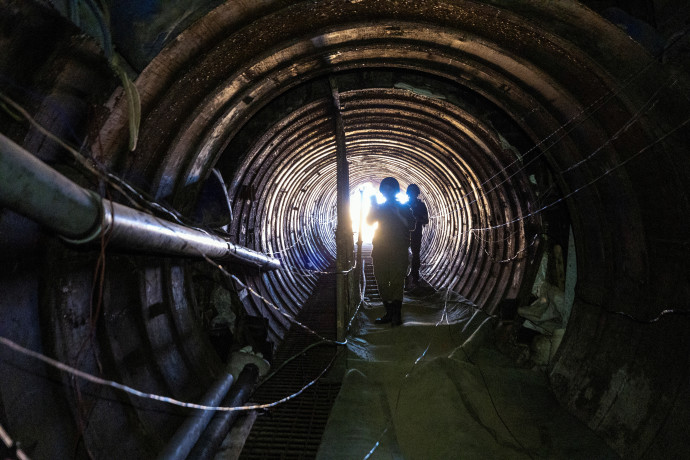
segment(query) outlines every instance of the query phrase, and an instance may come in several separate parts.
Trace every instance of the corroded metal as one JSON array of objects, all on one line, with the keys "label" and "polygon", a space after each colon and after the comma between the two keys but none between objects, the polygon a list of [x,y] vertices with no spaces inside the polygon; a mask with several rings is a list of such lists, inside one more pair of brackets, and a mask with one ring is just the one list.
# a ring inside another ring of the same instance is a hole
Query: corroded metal
[{"label": "corroded metal", "polygon": [[[142,97],[142,128],[138,151],[126,153],[127,106],[119,96],[83,105],[97,108],[105,122],[90,139],[95,158],[156,197],[183,209],[194,208],[195,188],[216,166],[228,182],[235,218],[230,230],[235,242],[261,252],[279,252],[287,270],[260,275],[242,275],[247,284],[288,312],[297,312],[315,283],[303,268],[325,269],[335,253],[332,219],[335,215],[334,138],[327,122],[327,74],[350,75],[342,89],[353,187],[384,174],[405,177],[421,185],[432,215],[425,252],[426,274],[434,284],[452,287],[491,311],[502,301],[530,289],[532,235],[571,222],[578,251],[578,281],[575,308],[550,378],[561,402],[603,435],[624,458],[666,443],[690,417],[682,404],[687,393],[687,343],[683,321],[660,321],[651,327],[608,312],[618,311],[651,316],[662,306],[686,306],[688,296],[687,217],[687,129],[674,131],[687,115],[687,81],[669,72],[620,30],[577,2],[487,1],[296,1],[226,2],[185,31],[157,56],[135,81]],[[183,267],[161,269],[161,293],[155,294],[123,264],[108,296],[108,322],[100,339],[115,356],[114,374],[158,389],[160,380],[185,395],[192,371],[179,378],[180,363],[196,363],[201,342],[189,324],[194,305]],[[86,287],[71,295],[61,294],[60,288],[87,283],[74,266],[42,291],[67,315],[76,310],[82,323],[89,312],[78,307],[90,297]],[[94,419],[88,427],[121,427],[135,419],[151,433],[156,431],[160,420],[139,409],[119,412],[110,423]],[[247,310],[270,318],[272,339],[280,339],[290,323],[252,294],[247,296]],[[88,431],[83,438],[99,445],[137,444],[136,437],[122,438],[118,429]],[[79,349],[79,341],[70,339],[78,328],[64,319],[64,328],[45,335],[57,338],[57,351]],[[158,344],[140,363],[135,349]],[[48,103],[35,110],[54,118]],[[138,291],[148,292],[139,309],[137,295]],[[561,195],[568,199],[542,211]],[[28,76],[43,63],[24,69]],[[38,320],[31,333],[40,337]],[[247,199],[242,187],[255,190]]]}]

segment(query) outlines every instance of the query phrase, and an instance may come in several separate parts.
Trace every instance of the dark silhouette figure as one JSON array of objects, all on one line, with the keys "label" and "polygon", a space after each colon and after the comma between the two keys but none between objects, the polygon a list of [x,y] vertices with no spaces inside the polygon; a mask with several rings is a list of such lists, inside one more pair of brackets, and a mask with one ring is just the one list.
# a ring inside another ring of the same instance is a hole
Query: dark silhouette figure
[{"label": "dark silhouette figure", "polygon": [[413,288],[418,284],[420,276],[419,272],[421,264],[421,257],[420,257],[423,228],[429,222],[427,206],[418,198],[421,192],[419,187],[415,184],[410,184],[407,188],[406,193],[409,198],[409,205],[415,220],[415,228],[410,234],[410,248],[412,253],[411,270],[410,275],[411,283],[409,287]]},{"label": "dark silhouette figure", "polygon": [[370,225],[378,221],[378,227],[374,233],[372,253],[374,272],[380,295],[386,311],[385,315],[377,319],[375,323],[382,324],[391,323],[394,327],[403,323],[401,311],[405,279],[408,265],[408,251],[410,231],[414,228],[414,219],[411,208],[398,202],[395,197],[400,191],[399,183],[394,177],[386,177],[380,184],[379,190],[386,200],[383,204],[379,205],[373,195],[371,207],[367,220]]}]

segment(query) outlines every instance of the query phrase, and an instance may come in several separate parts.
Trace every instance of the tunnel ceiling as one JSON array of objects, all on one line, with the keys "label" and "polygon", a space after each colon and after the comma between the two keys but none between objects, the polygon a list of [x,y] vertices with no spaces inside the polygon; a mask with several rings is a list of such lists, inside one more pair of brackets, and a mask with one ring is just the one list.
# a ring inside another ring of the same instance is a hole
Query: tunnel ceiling
[{"label": "tunnel ceiling", "polygon": [[[335,252],[335,127],[332,83],[336,87],[343,119],[352,190],[390,175],[420,185],[432,219],[426,235],[425,275],[436,286],[455,289],[489,313],[498,314],[504,302],[526,303],[542,249],[555,243],[566,246],[571,225],[577,250],[577,293],[566,336],[551,373],[554,390],[563,404],[601,434],[623,457],[674,435],[660,425],[689,419],[667,394],[687,401],[687,362],[682,321],[640,325],[629,318],[655,318],[665,305],[685,306],[689,297],[686,219],[675,219],[690,212],[685,178],[690,170],[687,149],[688,82],[684,74],[664,66],[619,29],[577,2],[332,0],[264,2],[228,1],[212,10],[174,38],[136,77],[142,118],[137,149],[128,151],[129,109],[120,89],[92,116],[88,143],[94,159],[144,192],[188,215],[193,213],[202,184],[216,167],[226,182],[235,217],[227,231],[236,242],[281,258],[286,270],[260,274],[230,266],[255,293],[248,297],[255,314],[270,317],[270,337],[277,341],[291,324],[257,297],[259,293],[289,313],[296,313],[315,285],[313,270],[327,270]],[[132,384],[173,394],[196,396],[192,376],[208,379],[219,364],[207,356],[195,324],[194,270],[180,262],[149,257],[136,261],[115,259],[109,265],[101,348],[117,376]],[[85,326],[74,332],[75,317],[59,317],[60,309],[89,303],[90,290],[68,291],[61,287],[90,283],[91,260],[51,243],[47,256],[71,269],[50,275],[44,296],[56,310],[47,333],[58,356],[70,358],[89,333]],[[125,409],[110,422],[94,423],[87,435],[105,449],[120,442],[117,427],[126,427],[131,416]],[[164,416],[143,410],[135,416],[146,432],[160,425]],[[126,441],[128,452],[142,452],[151,435],[154,447],[164,441],[150,434]],[[138,305],[159,315],[142,320],[122,305]],[[641,401],[632,417],[625,401]],[[674,356],[683,356],[683,365],[671,366]],[[106,417],[107,408],[101,407],[93,418]]]},{"label": "tunnel ceiling", "polygon": [[[246,5],[229,2],[183,33],[138,78],[145,112],[138,155],[129,156],[121,167],[153,187],[151,192],[183,209],[193,200],[195,186],[216,165],[227,180],[236,211],[232,232],[237,240],[267,252],[280,251],[288,267],[323,268],[333,250],[335,187],[335,139],[327,77],[334,77],[341,101],[352,186],[389,175],[421,185],[433,219],[427,238],[428,276],[433,283],[452,287],[493,313],[505,299],[518,299],[528,293],[539,234],[572,224],[578,251],[577,301],[570,327],[588,329],[600,314],[593,305],[651,315],[659,309],[655,287],[660,277],[657,263],[648,259],[647,234],[662,230],[654,223],[663,220],[661,203],[678,202],[666,189],[635,188],[657,174],[681,184],[674,165],[645,168],[652,155],[635,160],[634,168],[617,169],[620,164],[653,147],[658,155],[674,147],[653,145],[653,141],[677,126],[659,112],[682,114],[684,101],[670,95],[674,82],[659,75],[649,56],[622,33],[579,4],[507,2],[327,2]],[[618,422],[613,394],[604,392],[611,402],[582,400],[591,382],[591,366],[579,366],[582,359],[604,360],[595,343],[573,345],[554,377],[566,405],[602,430],[612,428],[611,443],[623,452],[651,437],[652,429],[638,436]],[[284,275],[266,274],[257,286],[293,310],[306,295],[294,286],[310,285],[308,277],[296,272]],[[103,155],[118,149],[120,114],[116,110],[102,132]],[[611,337],[619,334],[621,323],[609,318],[607,329]],[[682,230],[672,225],[662,231],[676,239]],[[657,383],[672,390],[680,381],[673,378]],[[610,405],[606,415],[598,415],[598,404]],[[565,196],[568,200],[539,213]],[[634,387],[619,390],[637,395]]]},{"label": "tunnel ceiling", "polygon": [[[578,3],[485,2],[323,1],[316,6],[311,2],[225,3],[179,36],[141,74],[136,82],[142,95],[143,118],[139,145],[133,154],[113,155],[124,150],[124,105],[116,106],[92,148],[101,160],[111,160],[129,179],[182,210],[193,206],[195,191],[213,166],[219,169],[228,183],[235,214],[231,232],[238,241],[265,252],[278,252],[286,265],[296,270],[248,281],[260,291],[295,312],[314,281],[301,268],[323,269],[334,252],[335,146],[332,104],[327,78],[333,77],[340,97],[352,187],[389,175],[420,184],[432,216],[426,255],[428,277],[434,284],[452,287],[487,310],[496,313],[502,301],[528,296],[542,234],[548,234],[564,247],[571,224],[577,248],[578,291],[569,330],[591,329],[603,311],[626,311],[647,317],[657,313],[661,296],[678,306],[684,303],[681,293],[660,292],[669,280],[659,258],[650,257],[649,234],[666,234],[670,240],[682,240],[683,229],[663,217],[667,206],[688,206],[666,187],[646,187],[656,181],[681,184],[677,160],[668,158],[683,113],[688,98],[672,95],[687,83],[661,74],[653,59],[624,33]],[[653,429],[619,424],[615,399],[619,393],[638,394],[639,388],[592,389],[593,368],[627,367],[631,356],[603,354],[597,341],[571,342],[566,338],[567,357],[555,369],[553,378],[565,404],[601,431],[611,429],[610,442],[622,453],[651,440]],[[623,319],[608,318],[605,335],[616,338],[625,328]],[[673,393],[682,376],[653,382]],[[683,259],[666,253],[663,264],[685,266]],[[666,410],[657,398],[650,396],[650,414]],[[600,395],[595,402],[581,396],[591,391]],[[599,404],[609,408],[602,416]]]},{"label": "tunnel ceiling", "polygon": [[[526,299],[544,233],[564,247],[571,224],[577,249],[577,293],[569,330],[595,330],[614,341],[578,340],[576,332],[566,336],[562,358],[552,377],[564,403],[596,429],[609,432],[609,442],[624,453],[651,441],[654,429],[640,421],[620,423],[620,394],[641,396],[634,384],[607,391],[612,374],[593,369],[635,369],[661,359],[656,352],[638,364],[629,353],[617,353],[616,339],[627,330],[623,316],[606,316],[605,326],[597,326],[606,311],[631,312],[645,318],[659,313],[661,297],[674,305],[686,304],[687,288],[672,293],[665,289],[686,260],[652,241],[683,241],[686,230],[664,216],[677,206],[687,210],[687,201],[671,191],[684,185],[678,170],[687,171],[687,162],[669,154],[678,148],[687,104],[687,82],[661,73],[653,58],[622,31],[575,2],[452,1],[327,1],[299,2],[225,3],[179,36],[138,77],[144,115],[139,146],[133,154],[114,157],[117,165],[130,179],[182,210],[193,205],[196,187],[214,166],[225,176],[235,208],[232,233],[238,241],[266,252],[278,252],[288,267],[324,268],[334,251],[335,149],[332,103],[327,80],[333,77],[340,97],[352,187],[390,174],[421,185],[433,219],[427,237],[427,275],[434,284],[452,287],[487,310],[495,313],[503,301]],[[306,293],[296,286],[310,286],[311,278],[298,271],[266,275],[254,286],[294,312]],[[124,105],[114,109],[92,148],[104,161],[124,148]],[[652,386],[674,393],[683,378],[681,371],[670,378],[652,378]],[[649,403],[646,419],[667,410],[657,396],[643,395]],[[657,332],[639,331],[638,341]]]},{"label": "tunnel ceiling", "polygon": [[[231,2],[213,11],[159,55],[138,78],[145,113],[138,150],[122,159],[121,168],[157,196],[183,209],[193,200],[194,188],[217,163],[236,194],[242,186],[258,189],[257,206],[237,209],[236,229],[239,239],[249,229],[275,227],[264,235],[264,250],[278,249],[293,237],[284,232],[310,229],[307,214],[315,212],[318,200],[319,221],[328,221],[333,202],[334,141],[323,79],[331,74],[342,80],[346,137],[351,155],[353,184],[403,170],[416,181],[430,188],[432,214],[439,213],[439,236],[457,243],[450,261],[441,261],[442,247],[429,257],[446,266],[455,286],[464,286],[472,300],[488,301],[490,311],[505,297],[516,297],[522,280],[507,270],[467,263],[481,246],[470,244],[473,236],[495,248],[494,261],[515,257],[538,230],[540,217],[521,219],[536,207],[525,176],[540,173],[536,184],[547,189],[553,179],[564,196],[602,175],[602,164],[616,164],[654,137],[654,127],[631,130],[611,143],[610,139],[646,100],[637,89],[653,78],[648,58],[624,35],[581,5],[536,6],[498,2],[322,2],[316,10],[307,2],[293,2],[280,8],[249,7]],[[595,245],[634,225],[635,202],[580,215],[572,206],[602,207],[591,187],[569,201],[576,236],[588,225],[599,227]],[[124,118],[116,109],[93,150],[113,153],[123,137]],[[594,270],[579,270],[595,279],[612,258],[580,238],[580,249],[590,253]],[[497,283],[514,283],[511,290],[476,285],[489,270]],[[639,256],[631,255],[630,270],[644,270]],[[299,219],[300,229],[281,226],[288,219]],[[606,47],[593,46],[592,37],[606,37]],[[590,300],[599,302],[604,294],[593,288]],[[606,222],[613,211],[620,215],[618,222]],[[547,178],[548,171],[567,171]],[[299,216],[287,207],[300,208]],[[630,297],[637,297],[631,285]]]},{"label": "tunnel ceiling", "polygon": [[[457,244],[450,246],[442,245],[430,252],[449,268],[440,272],[439,283],[447,283],[450,276],[462,276],[458,263],[466,258],[467,240],[478,236],[469,232],[480,220],[495,221],[480,190],[502,188],[494,205],[506,207],[510,202],[516,212],[523,212],[520,199],[530,195],[523,172],[510,161],[516,162],[515,156],[503,154],[506,138],[499,139],[491,120],[508,128],[508,134],[516,143],[529,141],[495,104],[469,91],[463,91],[435,78],[395,71],[370,69],[365,72],[345,72],[337,75],[341,109],[344,121],[352,191],[367,182],[376,182],[389,175],[400,178],[403,186],[415,182],[423,188],[429,208],[438,221],[432,242],[455,240]],[[331,93],[328,79],[316,79],[286,92],[266,106],[247,123],[225,150],[216,166],[227,176],[236,177],[230,188],[230,194],[236,197],[251,187],[260,191],[255,202],[245,203],[237,199],[236,216],[250,216],[249,222],[237,218],[233,229],[242,243],[247,244],[247,228],[263,229],[263,247],[273,252],[283,249],[312,234],[326,244],[328,253],[335,255],[333,232],[335,225],[335,158]],[[512,235],[512,241],[503,243],[513,249],[519,246],[520,236]],[[515,178],[508,173],[493,174],[512,165]],[[290,266],[301,266],[300,260],[289,261]],[[242,165],[235,165],[237,157],[244,158]],[[464,106],[478,115],[471,114],[458,106]],[[512,210],[500,211],[510,217]],[[434,96],[427,95],[432,91],[440,91]],[[453,211],[462,208],[464,215]]]}]

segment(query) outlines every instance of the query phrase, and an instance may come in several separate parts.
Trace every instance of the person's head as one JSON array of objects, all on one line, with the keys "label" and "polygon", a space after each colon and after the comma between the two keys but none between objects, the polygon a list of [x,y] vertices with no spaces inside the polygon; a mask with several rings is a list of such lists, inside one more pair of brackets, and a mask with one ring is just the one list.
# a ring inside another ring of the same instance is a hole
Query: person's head
[{"label": "person's head", "polygon": [[410,184],[407,188],[406,193],[410,199],[414,200],[415,199],[420,195],[421,191],[418,185],[414,184]]},{"label": "person's head", "polygon": [[395,178],[391,177],[385,177],[381,182],[379,188],[380,193],[388,200],[394,200],[396,195],[400,192],[400,187],[398,182]]}]

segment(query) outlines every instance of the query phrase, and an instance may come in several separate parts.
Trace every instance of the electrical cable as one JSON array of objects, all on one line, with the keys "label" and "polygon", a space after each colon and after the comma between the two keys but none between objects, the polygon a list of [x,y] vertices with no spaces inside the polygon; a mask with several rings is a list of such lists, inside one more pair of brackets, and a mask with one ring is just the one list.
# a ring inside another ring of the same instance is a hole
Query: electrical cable
[{"label": "electrical cable", "polygon": [[320,339],[337,345],[345,345],[348,341],[341,342],[326,338],[322,336],[304,324],[299,321],[291,315],[285,312],[279,307],[264,297],[259,293],[249,286],[241,281],[238,277],[230,273],[222,266],[205,255],[201,255],[208,263],[219,269],[221,273],[241,286],[249,291],[264,302],[266,304],[278,312],[292,323],[302,328],[306,331],[314,335]]},{"label": "electrical cable", "polygon": [[[645,71],[650,68],[654,61],[650,61],[644,66],[635,72],[618,88],[609,90],[563,124],[528,150],[506,166],[499,169],[496,173],[479,184],[478,183],[477,189],[482,187],[503,173],[507,173],[507,169],[519,162],[530,153],[534,151],[561,131],[566,130],[565,134],[559,137],[527,163],[522,165],[513,175],[522,170],[534,161],[542,156],[555,145],[563,139],[583,121],[589,118],[608,102],[619,94]],[[450,207],[469,197],[474,192],[468,192],[457,200],[446,207]],[[565,128],[583,115],[587,116],[580,122],[568,130]],[[446,216],[439,213],[429,219]],[[594,106],[595,108],[588,113]]]},{"label": "electrical cable", "polygon": [[690,123],[690,117],[689,117],[660,137],[648,144],[637,152],[614,166],[610,168],[600,175],[588,182],[551,203],[546,205],[519,218],[493,226],[471,229],[477,231],[486,231],[503,227],[516,223],[539,214],[544,211],[567,199],[595,183],[623,166],[645,152],[650,148],[654,146]]},{"label": "electrical cable", "polygon": [[[649,106],[645,113],[653,108],[655,104],[651,104],[661,90],[663,86],[660,86],[657,90],[623,125],[623,126],[616,131],[613,136],[609,137],[606,142],[596,149],[589,155],[566,169],[560,172],[560,174],[574,170],[592,158],[612,141],[618,138],[622,132],[627,131],[633,123],[637,121],[642,114],[644,109]],[[546,153],[552,146],[553,146],[553,144],[519,168],[519,169],[491,188],[482,193],[485,198],[490,193],[522,171],[528,166]],[[466,204],[467,207],[478,202],[476,199]],[[507,172],[507,167],[501,170]],[[675,85],[675,81],[668,87]]]},{"label": "electrical cable", "polygon": [[[198,409],[209,410],[251,410],[273,406],[286,401],[295,397],[319,379],[330,367],[333,361],[329,365],[318,377],[300,391],[275,403],[267,405],[259,405],[247,406],[240,408],[228,408],[204,406],[181,402],[173,399],[155,395],[147,394],[121,384],[96,377],[90,375],[52,359],[31,351],[20,346],[6,338],[0,336],[0,342],[17,352],[33,357],[72,375],[92,382],[101,385],[111,386],[112,387],[140,397],[146,397],[177,405]],[[95,174],[99,177],[107,177],[109,184],[124,196],[128,197],[134,204],[138,201],[143,200],[152,207],[174,217],[178,222],[182,222],[176,212],[167,209],[155,202],[150,202],[123,181],[108,173],[105,174],[89,164],[83,156],[54,136],[46,130],[43,133],[73,153],[77,153],[75,159],[89,171]],[[603,174],[588,183],[553,202],[544,206],[537,210],[519,218],[509,222],[491,227],[483,228],[470,229],[470,231],[481,231],[494,229],[508,225],[533,216],[547,209],[564,200],[619,168],[626,164],[630,161],[690,122],[689,118],[676,127],[628,158],[608,170]],[[564,170],[560,173],[565,173],[571,171],[591,158],[597,153],[606,145],[617,138],[625,131],[641,116],[642,110],[653,98],[661,90],[659,89],[637,113],[629,121],[601,146],[584,159]],[[289,315],[285,313],[277,306],[260,295],[250,287],[243,283],[235,276],[226,271],[222,266],[218,265],[205,256],[205,260],[221,269],[222,272],[257,296],[263,301],[283,314],[286,318],[310,332],[320,337],[317,333],[313,331]],[[621,315],[642,323],[653,323],[659,321],[663,316],[671,314],[688,314],[690,312],[667,309],[661,312],[658,316],[649,320],[641,320],[623,312],[616,312],[608,311],[608,313]],[[342,345],[347,344],[347,340],[343,342],[338,342],[323,338],[323,340],[307,347],[302,353],[311,347],[327,343]],[[355,269],[356,263],[346,271],[336,272],[327,272],[305,269],[306,270],[313,273],[335,273],[346,274]],[[362,290],[360,302],[355,312],[348,325],[348,331],[364,300],[364,294]],[[20,113],[34,125],[39,126],[23,109],[19,108]],[[428,350],[431,344],[430,342],[426,349],[414,362],[413,367],[422,360]],[[125,190],[134,191],[138,196],[138,200],[132,200],[127,193],[123,191]],[[448,321],[447,312],[447,302],[448,288],[446,291],[446,303],[441,321],[442,321],[445,315],[446,322]],[[16,109],[13,102],[0,93],[0,98],[6,103],[13,106]],[[295,246],[304,237],[305,233],[293,245],[278,252],[285,252]],[[488,386],[481,368],[478,367],[485,385],[488,391]],[[379,444],[378,441],[376,445],[365,458],[369,458]],[[565,136],[557,140],[546,149],[542,153],[548,150]],[[502,172],[507,171],[508,166],[493,176],[489,180],[495,177]],[[540,142],[539,145],[547,140],[559,130],[556,131]],[[469,362],[472,362],[463,347],[461,347],[467,357]],[[302,270],[298,267],[288,267],[288,269],[297,270]],[[538,235],[535,235],[530,247],[534,244]],[[489,392],[492,403],[496,409],[494,401]],[[497,414],[505,426],[505,424],[497,410]],[[572,119],[559,129],[563,128],[574,119]],[[486,191],[486,193],[489,193],[496,188]],[[481,184],[482,185],[486,184],[488,180]],[[114,181],[119,185],[113,185]],[[383,434],[387,433],[387,427]],[[595,111],[602,107],[598,106]],[[588,108],[593,107],[592,103]],[[506,425],[506,429],[510,431]],[[617,91],[622,91],[622,88]]]},{"label": "electrical cable", "polygon": [[526,246],[522,249],[515,252],[514,256],[501,260],[496,260],[488,251],[485,246],[481,246],[483,250],[492,262],[501,264],[508,263],[518,259],[522,259],[521,254],[525,253],[525,252],[536,244],[538,240],[539,235],[538,233],[534,235],[532,240],[530,244]]},{"label": "electrical cable", "polygon": [[[580,166],[592,158],[605,147],[618,138],[621,134],[629,129],[635,121],[637,121],[642,114],[645,107],[650,106],[645,112],[654,107],[652,102],[660,90],[659,88],[635,113],[617,131],[602,144],[591,153],[580,161],[559,173],[569,172]],[[553,202],[525,215],[511,221],[493,226],[481,228],[475,228],[469,230],[471,231],[485,231],[494,229],[516,223],[536,215],[573,195],[575,192],[571,193],[558,199]],[[668,134],[657,140],[643,149],[644,150],[684,126],[684,122],[681,125],[673,129]],[[638,154],[636,154],[611,169],[616,169]],[[495,187],[486,191],[485,196],[496,188],[506,181],[500,183]],[[595,180],[585,185],[588,186],[597,181]],[[476,203],[476,199],[468,204]],[[585,187],[581,187],[575,191],[580,190]],[[675,85],[676,81],[674,81],[671,86]],[[608,170],[604,175],[608,174]]]},{"label": "electrical cable", "polygon": [[23,347],[13,341],[0,335],[0,344],[5,346],[22,355],[34,358],[45,363],[54,368],[78,378],[88,381],[97,385],[109,387],[132,395],[141,398],[153,400],[176,406],[207,411],[245,411],[270,408],[295,398],[317,382],[330,368],[341,351],[337,353],[326,368],[314,379],[298,391],[277,401],[266,404],[258,404],[234,407],[224,406],[211,406],[185,402],[172,398],[150,393],[146,393],[114,381],[98,377],[67,365],[59,361]]}]

